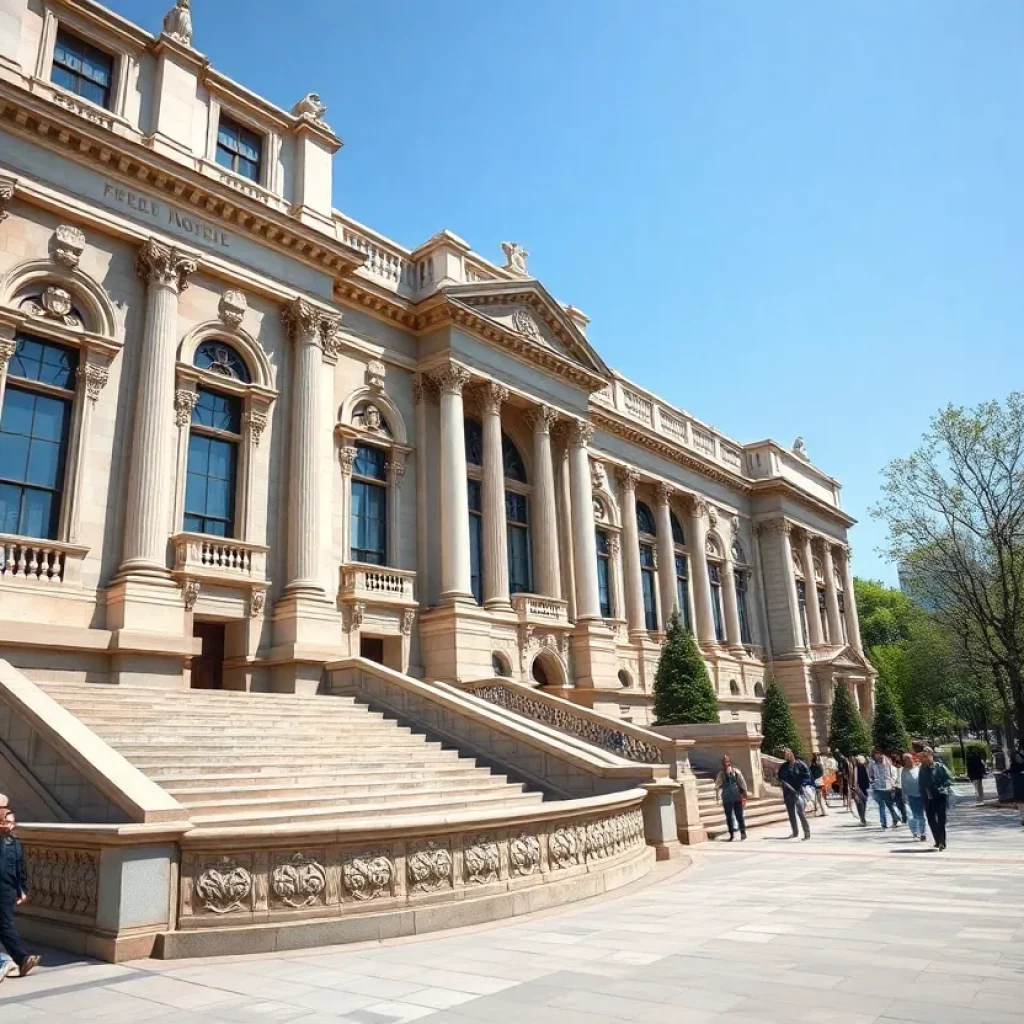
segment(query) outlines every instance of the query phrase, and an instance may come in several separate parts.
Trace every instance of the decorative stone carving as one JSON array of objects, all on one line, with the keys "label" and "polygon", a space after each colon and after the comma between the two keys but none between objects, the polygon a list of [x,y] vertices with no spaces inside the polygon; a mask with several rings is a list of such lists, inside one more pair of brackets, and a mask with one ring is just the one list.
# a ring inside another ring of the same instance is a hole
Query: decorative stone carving
[{"label": "decorative stone carving", "polygon": [[310,906],[317,902],[326,889],[327,879],[325,868],[317,861],[300,853],[296,853],[289,861],[274,868],[270,880],[271,890],[277,899],[288,906],[295,908]]},{"label": "decorative stone carving", "polygon": [[467,884],[486,884],[498,881],[500,864],[500,852],[498,844],[489,837],[475,837],[465,846],[463,854],[463,867],[464,879]]},{"label": "decorative stone carving", "polygon": [[616,469],[616,476],[619,483],[623,490],[631,491],[635,489],[640,480],[640,473],[631,467],[621,466]]},{"label": "decorative stone carving", "polygon": [[545,433],[550,433],[559,419],[559,412],[548,405],[539,405],[528,412],[524,418],[526,423],[534,432]]},{"label": "decorative stone carving", "polygon": [[414,374],[412,382],[412,391],[414,404],[418,405],[428,399],[430,390],[429,379],[423,374],[418,372]]},{"label": "decorative stone carving", "polygon": [[709,535],[706,539],[706,552],[709,556],[717,558],[721,557],[721,549],[717,539]]},{"label": "decorative stone carving", "polygon": [[494,381],[486,381],[475,392],[480,403],[481,411],[485,414],[500,415],[502,406],[508,401],[509,391],[506,387]]},{"label": "decorative stone carving", "polygon": [[189,578],[182,581],[182,591],[186,611],[191,611],[197,602],[201,591],[201,582],[197,579]]},{"label": "decorative stone carving", "polygon": [[527,264],[529,254],[522,246],[514,242],[505,241],[500,244],[506,258],[506,262],[503,269],[525,277],[528,273]]},{"label": "decorative stone carving", "polygon": [[568,426],[568,443],[573,447],[587,447],[593,439],[594,433],[594,428],[592,424],[585,420],[572,420]]},{"label": "decorative stone carving", "polygon": [[246,414],[245,421],[249,432],[249,436],[254,447],[258,448],[263,433],[268,423],[268,417],[265,412],[252,410]]},{"label": "decorative stone carving", "polygon": [[176,0],[176,4],[165,16],[163,22],[163,33],[185,46],[191,48],[193,29],[190,7],[190,0]]},{"label": "decorative stone carving", "polygon": [[326,358],[330,361],[334,361],[338,358],[341,348],[341,342],[340,331],[342,323],[340,316],[334,316],[324,313],[321,323],[320,332],[322,349]]},{"label": "decorative stone carving", "polygon": [[448,849],[431,841],[416,850],[407,859],[407,869],[410,892],[432,892],[452,885],[453,865],[452,855]]},{"label": "decorative stone carving", "polygon": [[537,836],[528,834],[524,832],[517,837],[511,839],[509,845],[509,864],[511,873],[518,876],[526,876],[531,875],[538,871],[540,867],[541,844]]},{"label": "decorative stone carving", "polygon": [[30,297],[21,302],[21,309],[31,316],[54,320],[72,329],[81,330],[84,326],[81,318],[75,310],[70,292],[60,287],[52,285],[45,288],[37,298]]},{"label": "decorative stone carving", "polygon": [[107,368],[91,363],[86,363],[79,368],[80,379],[83,381],[87,398],[93,403],[97,401],[109,378],[109,372]]},{"label": "decorative stone carving", "polygon": [[55,262],[71,270],[77,269],[86,241],[84,233],[79,229],[71,225],[61,224],[55,230],[52,242],[52,255]]},{"label": "decorative stone carving", "polygon": [[365,375],[365,380],[366,386],[376,391],[381,391],[384,387],[385,381],[386,367],[382,360],[374,359],[367,363]]},{"label": "decorative stone carving", "polygon": [[266,602],[266,590],[260,589],[255,589],[250,593],[249,606],[249,617],[255,618],[262,614],[265,608]]},{"label": "decorative stone carving", "polygon": [[617,557],[620,550],[620,536],[616,531],[615,533],[609,532],[608,535],[608,540],[609,552],[612,557]]},{"label": "decorative stone carving", "polygon": [[0,179],[0,224],[9,216],[7,208],[14,196],[15,190],[15,182],[10,179]]},{"label": "decorative stone carving", "polygon": [[719,515],[718,510],[715,506],[709,504],[707,507],[707,513],[710,527],[714,529],[718,524]]},{"label": "decorative stone carving", "polygon": [[352,633],[360,629],[364,621],[365,609],[365,604],[361,602],[355,602],[357,603],[344,605],[342,609],[342,622],[343,628],[346,633]]},{"label": "decorative stone carving", "polygon": [[339,458],[341,466],[342,475],[346,477],[351,476],[357,453],[357,449],[354,446],[342,444],[339,449]]},{"label": "decorative stone carving", "polygon": [[452,394],[461,395],[464,388],[470,381],[470,374],[465,368],[455,362],[450,362],[434,370],[431,375],[440,392]]},{"label": "decorative stone carving", "polygon": [[570,825],[556,829],[548,838],[549,863],[551,867],[557,869],[564,869],[580,863],[581,858],[582,844],[578,830]]},{"label": "decorative stone carving", "polygon": [[328,108],[321,100],[318,93],[309,93],[292,108],[293,115],[300,117],[307,117],[316,122],[323,124]]},{"label": "decorative stone carving", "polygon": [[226,856],[219,859],[214,866],[208,866],[197,879],[194,892],[201,902],[204,909],[218,915],[245,909],[243,904],[251,895],[253,887],[253,878],[251,872],[231,858]]},{"label": "decorative stone carving", "polygon": [[164,287],[172,289],[179,294],[186,289],[189,276],[198,270],[198,261],[193,255],[150,238],[144,243],[136,257],[135,265],[137,273],[150,287]]},{"label": "decorative stone carving", "polygon": [[322,338],[326,325],[333,320],[337,324],[337,318],[332,318],[328,312],[312,304],[302,297],[297,297],[281,310],[281,316],[290,340],[294,343],[301,341],[322,343]]},{"label": "decorative stone carving", "polygon": [[669,505],[674,492],[674,488],[660,480],[655,487],[656,500],[659,505]]},{"label": "decorative stone carving", "polygon": [[190,424],[193,411],[199,399],[198,392],[185,389],[178,389],[175,393],[175,422],[178,427],[184,427]]},{"label": "decorative stone carving", "polygon": [[691,495],[691,510],[693,515],[697,518],[704,518],[709,517],[710,507],[704,499],[696,495]]},{"label": "decorative stone carving", "polygon": [[603,463],[594,459],[590,459],[592,490],[607,490],[607,475],[605,467]]},{"label": "decorative stone carving", "polygon": [[404,457],[401,453],[393,453],[393,457],[387,464],[390,484],[395,487],[400,488],[405,474],[406,468]]},{"label": "decorative stone carving", "polygon": [[803,460],[809,462],[810,458],[806,446],[804,439],[801,437],[797,437],[793,443],[792,450],[794,455]]},{"label": "decorative stone carving", "polygon": [[0,338],[0,374],[6,371],[7,367],[15,352],[17,345],[16,341],[12,339]]},{"label": "decorative stone carving", "polygon": [[247,308],[247,299],[242,291],[230,289],[224,292],[218,304],[218,315],[222,322],[229,327],[236,328],[242,324]]},{"label": "decorative stone carving", "polygon": [[345,854],[342,867],[342,880],[345,891],[354,899],[361,902],[367,902],[385,896],[391,896],[395,874],[395,867],[393,861],[381,852],[374,851],[352,854]]},{"label": "decorative stone carving", "polygon": [[512,326],[519,334],[531,341],[542,341],[543,337],[540,326],[532,312],[524,308],[520,308],[515,311],[512,318]]},{"label": "decorative stone carving", "polygon": [[97,852],[46,848],[25,844],[26,867],[31,881],[32,907],[93,918],[97,914],[99,860]]},{"label": "decorative stone carving", "polygon": [[414,609],[405,609],[403,612],[401,628],[402,634],[406,636],[410,636],[416,619],[416,613]]}]

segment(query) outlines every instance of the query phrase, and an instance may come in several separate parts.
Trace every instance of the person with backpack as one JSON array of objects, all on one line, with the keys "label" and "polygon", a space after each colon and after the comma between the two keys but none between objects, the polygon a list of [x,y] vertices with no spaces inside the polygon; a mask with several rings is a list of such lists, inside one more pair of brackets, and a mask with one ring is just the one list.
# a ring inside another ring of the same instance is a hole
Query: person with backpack
[{"label": "person with backpack", "polygon": [[803,841],[810,840],[810,831],[805,809],[806,805],[805,789],[812,785],[810,772],[806,763],[796,757],[793,749],[785,748],[783,754],[785,760],[778,770],[778,780],[783,790],[784,800],[792,831],[790,839],[799,837],[798,821],[803,828]]},{"label": "person with backpack", "polygon": [[747,784],[742,773],[732,765],[731,758],[727,755],[722,758],[722,767],[715,780],[716,795],[720,798],[725,814],[729,835],[729,842],[733,841],[736,828],[738,827],[742,841],[747,838],[744,816],[744,807],[748,796]]},{"label": "person with backpack", "polygon": [[948,769],[941,761],[937,760],[931,747],[924,747],[918,781],[920,790],[925,802],[925,813],[934,841],[935,848],[941,851],[946,850],[947,840],[946,823],[949,799],[952,791],[952,777]]}]

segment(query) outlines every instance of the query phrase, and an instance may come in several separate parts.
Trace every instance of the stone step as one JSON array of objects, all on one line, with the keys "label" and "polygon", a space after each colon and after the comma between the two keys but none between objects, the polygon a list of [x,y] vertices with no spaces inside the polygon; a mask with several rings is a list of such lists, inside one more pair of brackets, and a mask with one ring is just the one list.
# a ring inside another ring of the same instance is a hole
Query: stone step
[{"label": "stone step", "polygon": [[[379,781],[390,782],[401,771],[410,776],[419,773],[428,765],[416,761],[393,766],[358,766],[354,768],[346,763],[340,764],[335,772],[314,771],[293,765],[227,766],[214,772],[197,773],[194,767],[181,767],[147,771],[148,777],[165,789],[181,791],[215,787],[222,791],[243,783],[285,787],[293,785],[330,786],[343,782],[351,786],[374,785]],[[471,758],[449,763],[430,763],[430,775],[438,779],[477,778],[481,770]],[[491,773],[491,777],[504,780],[504,776]]]},{"label": "stone step", "polygon": [[262,766],[287,768],[296,772],[392,765],[398,768],[432,770],[436,764],[474,763],[472,759],[463,759],[457,751],[426,747],[409,755],[403,751],[398,752],[384,748],[376,752],[360,752],[359,756],[347,756],[336,751],[331,755],[322,757],[278,756],[249,751],[244,754],[203,754],[193,750],[187,754],[165,754],[149,755],[147,750],[127,758],[134,766],[147,773],[151,771],[162,772],[176,770],[191,772],[201,771],[206,768],[216,768],[217,772],[230,771],[236,768],[242,772],[256,771]]},{"label": "stone step", "polygon": [[41,682],[39,686],[47,692],[68,697],[84,697],[96,700],[108,699],[117,701],[128,700],[175,703],[188,701],[200,703],[237,702],[270,705],[276,704],[299,705],[329,700],[342,704],[356,704],[356,698],[348,695],[330,695],[318,694],[302,695],[289,693],[251,692],[226,690],[172,689],[123,686],[87,683]]},{"label": "stone step", "polygon": [[159,743],[172,740],[206,743],[242,742],[262,742],[278,739],[283,736],[296,740],[307,740],[325,745],[350,742],[356,736],[374,736],[384,731],[396,739],[416,738],[422,742],[423,736],[415,733],[408,727],[371,723],[341,727],[331,723],[320,729],[303,731],[274,729],[260,730],[239,725],[221,730],[174,727],[173,736],[169,736],[166,725],[149,724],[144,728],[133,729],[128,726],[102,726],[83,718],[91,729],[111,744],[122,742],[146,742]]}]

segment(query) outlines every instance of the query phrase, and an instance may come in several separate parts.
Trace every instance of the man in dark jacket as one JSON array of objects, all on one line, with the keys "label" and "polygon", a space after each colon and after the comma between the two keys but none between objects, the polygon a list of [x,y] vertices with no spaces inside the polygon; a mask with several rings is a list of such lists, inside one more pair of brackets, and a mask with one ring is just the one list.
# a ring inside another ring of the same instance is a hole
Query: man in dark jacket
[{"label": "man in dark jacket", "polygon": [[935,848],[941,851],[946,849],[946,822],[949,797],[952,790],[952,776],[944,764],[935,758],[934,752],[929,746],[923,750],[922,763],[919,774],[919,786],[921,794],[924,799],[926,817],[934,839]]},{"label": "man in dark jacket", "polygon": [[16,825],[14,813],[8,809],[0,809],[0,943],[18,966],[20,976],[24,977],[38,965],[40,957],[26,953],[15,927],[14,918],[15,907],[28,901],[28,883],[21,843],[13,834]]},{"label": "man in dark jacket", "polygon": [[785,760],[778,770],[778,779],[783,791],[784,799],[792,831],[791,838],[797,838],[799,834],[797,820],[802,825],[804,841],[810,839],[810,830],[805,811],[806,799],[805,788],[812,785],[811,775],[807,764],[797,758],[791,748],[785,748],[783,755]]}]

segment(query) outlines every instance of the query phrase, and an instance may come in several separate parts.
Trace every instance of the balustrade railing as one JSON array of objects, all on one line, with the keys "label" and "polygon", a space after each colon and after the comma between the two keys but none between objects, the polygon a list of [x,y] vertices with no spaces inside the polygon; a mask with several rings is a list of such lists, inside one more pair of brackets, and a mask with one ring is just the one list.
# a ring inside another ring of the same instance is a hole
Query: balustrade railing
[{"label": "balustrade railing", "polygon": [[541,619],[556,623],[568,624],[567,602],[561,600],[529,594],[517,594],[512,597],[512,605],[521,620],[534,619]]},{"label": "balustrade railing", "polygon": [[415,605],[415,572],[376,566],[349,564],[341,567],[340,597],[345,598],[367,601]]},{"label": "balustrade railing", "polygon": [[81,563],[87,549],[54,541],[42,540],[0,534],[0,581],[17,580],[59,585],[79,581]]},{"label": "balustrade railing", "polygon": [[368,232],[361,230],[351,223],[344,223],[343,228],[343,242],[366,256],[366,261],[362,268],[363,272],[367,273],[395,291],[417,292],[420,286],[419,269],[402,250],[383,241],[372,237]]},{"label": "balustrade railing", "polygon": [[175,571],[200,577],[230,578],[248,581],[266,582],[266,547],[237,540],[198,534],[185,533],[177,535],[172,539],[175,555]]}]

